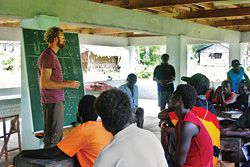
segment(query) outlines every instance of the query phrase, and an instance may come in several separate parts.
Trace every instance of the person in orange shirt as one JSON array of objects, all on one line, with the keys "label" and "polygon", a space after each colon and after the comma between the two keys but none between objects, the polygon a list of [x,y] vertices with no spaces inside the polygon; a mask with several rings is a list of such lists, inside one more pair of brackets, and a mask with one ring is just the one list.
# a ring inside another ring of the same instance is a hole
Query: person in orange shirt
[{"label": "person in orange shirt", "polygon": [[76,127],[61,141],[55,146],[50,148],[34,150],[25,150],[21,152],[18,156],[34,158],[45,159],[52,159],[64,155],[71,157],[76,156],[79,162],[81,167],[92,167],[94,162],[96,158],[103,149],[110,141],[112,137],[112,134],[105,130],[103,126],[101,121],[96,121],[98,117],[94,110],[94,103],[96,98],[91,95],[85,95],[80,101],[78,107],[77,117],[77,121],[81,124]]}]

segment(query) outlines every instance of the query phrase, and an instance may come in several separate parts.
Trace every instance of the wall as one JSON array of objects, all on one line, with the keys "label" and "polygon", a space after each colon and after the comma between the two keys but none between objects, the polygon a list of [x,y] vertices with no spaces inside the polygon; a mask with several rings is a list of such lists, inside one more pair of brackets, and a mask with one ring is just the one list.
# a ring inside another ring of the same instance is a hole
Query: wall
[{"label": "wall", "polygon": [[79,34],[79,42],[80,44],[93,45],[110,46],[119,46],[124,47],[128,46],[128,38],[124,37],[109,37],[107,36],[93,35]]},{"label": "wall", "polygon": [[250,42],[250,32],[243,32],[242,31],[241,36],[240,42],[244,43],[245,42]]},{"label": "wall", "polygon": [[0,40],[13,41],[21,41],[21,28],[12,28],[0,27]]},{"label": "wall", "polygon": [[166,36],[154,36],[152,37],[130,37],[128,40],[128,45],[131,46],[149,45],[165,45],[166,43]]},{"label": "wall", "polygon": [[0,88],[0,96],[4,96],[17,95],[21,95],[21,91],[20,87],[16,87],[12,88]]}]

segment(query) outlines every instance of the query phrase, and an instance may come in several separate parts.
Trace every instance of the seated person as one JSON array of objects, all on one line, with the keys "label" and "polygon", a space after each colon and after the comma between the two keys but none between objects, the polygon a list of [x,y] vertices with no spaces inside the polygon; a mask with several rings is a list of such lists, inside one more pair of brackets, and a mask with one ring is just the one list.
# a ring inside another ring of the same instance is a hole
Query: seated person
[{"label": "seated person", "polygon": [[53,147],[49,148],[34,150],[23,150],[18,156],[34,158],[41,159],[52,159],[60,156],[65,155],[72,157],[76,154],[76,156],[81,166],[88,167],[92,167],[94,162],[96,158],[103,149],[110,141],[112,137],[111,133],[105,130],[100,121],[97,121],[97,115],[94,110],[94,103],[96,98],[91,95],[84,95],[80,101],[78,106],[77,119],[81,124],[76,127],[61,141],[57,145]]},{"label": "seated person", "polygon": [[[246,141],[246,142],[249,141],[250,135],[250,108],[248,108],[238,120],[229,126],[221,129],[221,134],[224,136],[228,136],[244,138],[242,139]],[[248,143],[246,143],[242,148],[242,154],[243,152],[244,156],[239,156],[244,158],[240,160],[242,161],[249,161],[250,159],[250,144]]]},{"label": "seated person", "polygon": [[243,111],[247,108],[250,107],[248,103],[249,99],[250,89],[250,82],[247,80],[242,80],[239,85],[238,89],[239,95],[236,99],[237,100],[233,103],[228,104],[227,107],[227,108],[235,110],[235,109],[238,110]]},{"label": "seated person", "polygon": [[212,99],[214,95],[215,92],[213,88],[207,88],[209,89],[205,92],[205,96],[207,100],[212,101]]},{"label": "seated person", "polygon": [[215,92],[214,99],[213,97],[212,101],[219,106],[224,107],[226,107],[226,105],[231,103],[235,101],[236,97],[236,95],[233,91],[232,88],[232,84],[230,80],[224,80],[221,85],[221,86],[218,87]]},{"label": "seated person", "polygon": [[147,130],[139,128],[135,125],[130,123],[131,113],[131,108],[130,101],[128,97],[125,93],[118,89],[111,89],[101,93],[101,94],[96,100],[95,107],[97,114],[101,117],[104,128],[113,134],[113,138],[109,144],[102,151],[97,158],[94,164],[94,167],[169,167],[164,157],[164,152],[162,147],[159,141],[153,133]]},{"label": "seated person", "polygon": [[213,104],[212,103],[208,98],[207,100],[206,94],[209,89],[210,82],[208,78],[204,75],[200,73],[197,73],[190,77],[188,77],[182,76],[181,79],[182,80],[186,82],[190,85],[194,87],[196,90],[198,95],[197,97],[197,101],[195,105],[195,106],[200,107],[206,108],[214,114],[216,114],[216,111]]},{"label": "seated person", "polygon": [[123,91],[123,92],[127,94],[130,100],[131,105],[133,113],[132,114],[132,123],[136,122],[138,127],[143,128],[144,116],[144,112],[143,108],[138,107],[138,87],[139,86],[135,85],[137,81],[137,76],[134,74],[132,73],[127,76],[127,83],[120,86],[119,89]]},{"label": "seated person", "polygon": [[193,107],[196,102],[197,97],[197,93],[195,89],[191,86],[187,84],[185,85],[183,84],[178,86],[172,97],[170,101],[169,108],[175,109],[174,110],[179,119],[175,128],[176,132],[176,150],[174,158],[175,166],[192,166],[213,167],[213,146],[212,141],[206,129],[202,123],[191,111]]},{"label": "seated person", "polygon": [[[213,150],[213,162],[215,166],[218,164],[218,158],[220,150],[220,133],[219,122],[217,119],[216,115],[212,113],[212,110],[215,114],[215,110],[213,104],[208,100],[206,100],[205,95],[209,87],[209,80],[205,75],[198,73],[190,77],[182,77],[182,79],[195,88],[198,94],[196,103],[191,112],[196,115],[198,119],[200,119],[203,124],[207,130],[212,140],[214,149]],[[177,122],[178,122],[178,118],[173,109],[169,108],[167,110],[163,110],[158,116],[162,123],[161,134],[161,141],[165,152],[166,160],[167,158],[169,164],[171,164],[172,160],[172,156],[175,149],[174,147],[175,139],[175,135],[173,131],[174,127],[175,127]],[[165,124],[169,125],[167,126],[169,127],[165,127]]]}]

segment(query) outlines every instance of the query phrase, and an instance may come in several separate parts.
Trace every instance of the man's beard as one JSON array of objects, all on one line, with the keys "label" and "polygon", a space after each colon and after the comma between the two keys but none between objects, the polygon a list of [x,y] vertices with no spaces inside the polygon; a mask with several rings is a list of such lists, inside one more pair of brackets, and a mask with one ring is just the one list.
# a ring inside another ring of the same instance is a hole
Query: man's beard
[{"label": "man's beard", "polygon": [[65,42],[61,43],[60,39],[57,44],[57,45],[59,48],[63,48],[67,45],[66,44]]}]

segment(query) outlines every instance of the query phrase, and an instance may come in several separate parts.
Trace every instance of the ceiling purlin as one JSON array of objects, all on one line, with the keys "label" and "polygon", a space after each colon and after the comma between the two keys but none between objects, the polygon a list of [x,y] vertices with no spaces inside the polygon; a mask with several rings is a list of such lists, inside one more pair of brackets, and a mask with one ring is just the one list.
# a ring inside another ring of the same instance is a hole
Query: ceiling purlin
[{"label": "ceiling purlin", "polygon": [[189,6],[192,6],[190,7],[197,9],[192,11],[195,11],[204,10],[206,9],[202,6],[198,4],[193,4]]},{"label": "ceiling purlin", "polygon": [[20,23],[6,22],[0,22],[0,27],[9,27],[16,28],[20,27]]},{"label": "ceiling purlin", "polygon": [[234,8],[224,9],[208,10],[198,11],[190,12],[180,13],[180,15],[175,18],[179,19],[191,19],[206,18],[210,18],[227,17],[244,16],[249,16],[250,14],[250,7],[245,7],[247,8]]},{"label": "ceiling purlin", "polygon": [[172,7],[171,7],[158,7],[161,8],[162,11],[169,13],[174,13],[178,11],[174,8]]},{"label": "ceiling purlin", "polygon": [[185,12],[185,11],[190,12],[188,11],[193,11],[193,9],[196,9],[194,11],[199,10],[199,9],[193,6],[189,5],[182,5],[180,6],[175,6],[175,8]]},{"label": "ceiling purlin", "polygon": [[125,8],[128,8],[129,6],[129,0],[113,0],[104,2],[103,3],[108,5],[117,6]]},{"label": "ceiling purlin", "polygon": [[101,28],[94,28],[96,29],[92,29],[92,33],[94,34],[101,35],[107,35],[114,34],[127,33],[131,33],[127,30],[117,30],[113,29]]},{"label": "ceiling purlin", "polygon": [[184,5],[191,4],[202,3],[206,3],[216,1],[222,1],[220,0],[129,0],[129,4],[128,8],[132,9],[143,8],[156,7],[167,6]]},{"label": "ceiling purlin", "polygon": [[198,3],[200,4],[196,3],[198,4],[194,4],[201,7],[205,10],[210,10],[214,9],[214,7],[213,3]]},{"label": "ceiling purlin", "polygon": [[[154,8],[146,8],[144,9],[138,9],[138,11],[148,12],[151,13],[155,14],[164,13],[165,11]],[[137,9],[136,8],[136,10],[137,10]]]},{"label": "ceiling purlin", "polygon": [[242,32],[250,31],[250,25],[244,25],[240,26],[227,26],[221,28],[229,29]]},{"label": "ceiling purlin", "polygon": [[165,11],[164,11],[159,8],[146,8],[148,9],[143,9],[143,11],[150,11],[152,13],[156,14],[165,13]]},{"label": "ceiling purlin", "polygon": [[208,24],[211,26],[217,27],[228,26],[226,27],[230,26],[234,26],[245,25],[250,25],[250,19],[238,19],[234,20],[228,20],[216,21],[213,23]]}]

